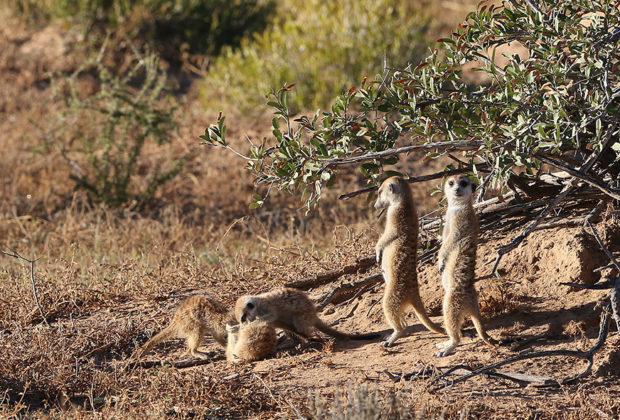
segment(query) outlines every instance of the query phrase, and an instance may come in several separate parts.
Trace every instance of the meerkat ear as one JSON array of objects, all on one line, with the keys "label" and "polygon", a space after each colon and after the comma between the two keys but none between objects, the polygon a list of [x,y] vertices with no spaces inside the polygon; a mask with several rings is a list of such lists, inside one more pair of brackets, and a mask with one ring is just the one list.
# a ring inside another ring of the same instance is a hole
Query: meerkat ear
[{"label": "meerkat ear", "polygon": [[393,183],[390,183],[389,186],[389,191],[394,194],[397,194],[401,192],[401,186],[397,184]]}]

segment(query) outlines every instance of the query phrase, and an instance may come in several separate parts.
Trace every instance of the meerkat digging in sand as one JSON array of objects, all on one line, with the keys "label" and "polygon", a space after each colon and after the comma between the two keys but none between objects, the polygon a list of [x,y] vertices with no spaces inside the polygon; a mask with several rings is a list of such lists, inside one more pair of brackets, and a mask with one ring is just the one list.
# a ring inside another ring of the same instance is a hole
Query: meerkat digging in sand
[{"label": "meerkat digging in sand", "polygon": [[443,309],[445,328],[451,340],[437,345],[440,349],[435,355],[439,357],[446,356],[459,344],[461,337],[461,327],[467,316],[471,317],[478,334],[485,343],[493,345],[492,340],[487,334],[482,324],[477,295],[474,285],[477,246],[479,231],[478,221],[473,206],[473,194],[475,186],[465,174],[447,178],[444,189],[448,202],[448,206],[442,238],[442,244],[438,254],[439,270],[442,276],[442,283],[444,290]]},{"label": "meerkat digging in sand", "polygon": [[227,335],[226,324],[236,324],[234,314],[223,306],[220,302],[206,295],[195,295],[182,300],[175,310],[170,324],[144,344],[137,354],[137,357],[141,357],[148,353],[154,346],[165,340],[175,337],[184,338],[189,351],[192,356],[205,359],[209,354],[197,350],[201,343],[206,333],[212,334],[216,342],[226,347]]},{"label": "meerkat digging in sand", "polygon": [[418,221],[416,209],[409,184],[400,177],[392,177],[385,180],[380,187],[374,208],[380,210],[379,217],[387,207],[386,221],[384,231],[376,245],[376,255],[377,263],[381,266],[386,285],[383,300],[383,311],[388,323],[393,329],[393,333],[381,344],[385,347],[391,347],[397,339],[403,335],[406,324],[404,313],[410,304],[422,324],[431,331],[441,334],[446,334],[442,329],[428,318],[423,304],[420,298],[417,277],[417,263]]},{"label": "meerkat digging in sand", "polygon": [[379,333],[359,334],[347,334],[334,329],[327,325],[318,317],[315,306],[305,293],[299,290],[290,288],[280,288],[258,295],[249,295],[240,297],[237,301],[235,307],[235,315],[238,322],[242,324],[257,320],[262,320],[268,323],[273,327],[289,331],[305,339],[311,336],[315,328],[326,334],[339,339],[350,339],[363,340],[377,338]]}]

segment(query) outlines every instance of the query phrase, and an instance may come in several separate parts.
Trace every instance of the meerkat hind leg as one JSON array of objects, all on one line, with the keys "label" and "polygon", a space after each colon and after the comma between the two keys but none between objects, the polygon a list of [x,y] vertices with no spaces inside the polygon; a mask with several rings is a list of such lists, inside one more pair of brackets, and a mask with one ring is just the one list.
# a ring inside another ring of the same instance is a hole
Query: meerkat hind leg
[{"label": "meerkat hind leg", "polygon": [[189,350],[189,353],[194,357],[202,359],[206,359],[210,356],[208,353],[200,351],[198,349],[204,337],[203,333],[199,331],[194,331],[187,334],[186,337],[186,344]]},{"label": "meerkat hind leg", "polygon": [[441,349],[435,353],[435,357],[443,357],[449,355],[460,342],[461,338],[461,328],[463,321],[463,309],[453,303],[450,295],[446,295],[444,299],[444,319],[446,332],[450,338],[449,340],[441,343],[437,343],[436,347]]},{"label": "meerkat hind leg", "polygon": [[385,317],[387,322],[393,329],[393,333],[381,343],[381,346],[386,347],[392,347],[397,339],[404,335],[405,324],[402,318],[403,308],[404,304],[394,299],[394,295],[390,297],[387,293],[384,297],[383,308]]}]

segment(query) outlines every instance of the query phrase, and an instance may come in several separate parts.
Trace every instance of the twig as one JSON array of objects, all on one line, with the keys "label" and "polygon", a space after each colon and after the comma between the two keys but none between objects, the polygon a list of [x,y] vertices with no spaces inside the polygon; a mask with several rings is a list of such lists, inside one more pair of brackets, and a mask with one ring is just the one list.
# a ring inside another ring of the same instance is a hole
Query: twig
[{"label": "twig", "polygon": [[20,255],[14,250],[11,252],[0,251],[4,255],[18,259],[24,260],[30,264],[30,277],[33,293],[34,299],[44,323],[49,327],[49,324],[43,312],[43,308],[38,299],[37,289],[34,277],[34,263],[40,259],[29,259],[24,257]]},{"label": "twig", "polygon": [[607,195],[617,200],[620,200],[620,190],[610,187],[603,182],[583,174],[579,171],[572,167],[556,160],[540,154],[534,154],[534,157],[545,163],[565,171],[571,175],[600,190]]},{"label": "twig", "polygon": [[142,368],[147,369],[157,367],[163,367],[167,366],[176,368],[180,369],[208,364],[214,362],[214,361],[224,359],[220,352],[216,353],[214,352],[209,354],[210,358],[208,359],[195,358],[191,359],[186,359],[178,361],[138,361],[130,363],[129,366],[130,369],[137,368]]},{"label": "twig", "polygon": [[[442,178],[445,176],[449,176],[464,173],[470,172],[473,167],[468,165],[467,167],[450,170],[442,171],[430,174],[413,177],[409,176],[404,178],[407,182],[411,183],[422,182]],[[377,190],[380,187],[377,185],[373,185],[358,190],[343,194],[339,195],[337,199],[346,200],[356,196],[365,193]],[[479,166],[487,166],[484,162],[476,165]]]},{"label": "twig", "polygon": [[304,417],[296,406],[287,398],[283,399],[288,403],[291,408],[292,408],[296,415],[298,420],[306,420],[306,417]]},{"label": "twig", "polygon": [[319,174],[330,167],[343,165],[388,157],[399,154],[419,150],[425,151],[438,149],[451,150],[475,150],[479,148],[482,143],[478,141],[447,141],[445,142],[435,142],[424,144],[404,146],[403,147],[390,149],[377,152],[368,153],[363,155],[343,158],[323,159],[318,160],[324,165],[319,171]]},{"label": "twig", "polygon": [[381,282],[383,279],[382,273],[376,273],[360,281],[352,283],[343,283],[338,286],[333,288],[319,299],[319,303],[316,307],[318,311],[322,311],[328,303],[329,303],[338,295],[360,289],[363,290],[366,288],[374,285]]},{"label": "twig", "polygon": [[360,259],[353,264],[334,270],[319,274],[313,277],[288,283],[284,286],[298,289],[305,290],[331,282],[346,274],[353,274],[360,271],[364,271],[376,264],[375,256],[373,256]]},{"label": "twig", "polygon": [[612,312],[614,319],[616,323],[617,329],[618,334],[620,335],[620,277],[615,279],[615,283],[614,287],[611,291],[610,302],[611,302]]},{"label": "twig", "polygon": [[538,215],[535,220],[531,222],[522,230],[520,234],[516,237],[508,244],[500,246],[494,260],[494,265],[490,273],[477,280],[479,280],[493,277],[497,270],[500,261],[503,256],[514,249],[531,233],[550,210],[555,207],[558,203],[564,199],[573,188],[573,183],[571,182],[565,186],[561,192],[554,198],[552,202],[543,209]]},{"label": "twig", "polygon": [[[598,339],[595,344],[586,351],[576,350],[567,350],[563,349],[542,351],[529,353],[523,353],[518,355],[486,366],[475,370],[452,381],[448,384],[434,388],[433,391],[443,388],[447,388],[481,374],[489,372],[499,367],[519,361],[540,357],[551,356],[571,356],[581,358],[588,361],[588,365],[585,370],[573,377],[565,379],[561,383],[562,385],[574,383],[589,373],[592,367],[594,354],[601,348],[607,337],[609,326],[609,311],[603,310],[601,319]],[[429,385],[431,385],[443,379],[451,371],[448,371],[433,380]]]},{"label": "twig", "polygon": [[591,284],[593,285],[584,284],[580,283],[562,282],[561,281],[560,285],[563,285],[577,288],[593,290],[600,290],[611,289],[615,287],[615,282],[611,281],[610,282]]},{"label": "twig", "polygon": [[593,234],[597,242],[601,248],[605,253],[610,260],[619,271],[620,269],[620,265],[615,259],[613,255],[605,245],[600,237],[592,225],[588,219],[586,222]]}]

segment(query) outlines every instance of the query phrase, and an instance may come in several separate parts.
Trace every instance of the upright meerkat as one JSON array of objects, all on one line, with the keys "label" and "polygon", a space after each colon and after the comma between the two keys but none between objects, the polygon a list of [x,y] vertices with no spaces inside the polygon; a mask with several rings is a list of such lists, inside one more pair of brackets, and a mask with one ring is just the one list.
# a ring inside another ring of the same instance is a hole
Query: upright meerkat
[{"label": "upright meerkat", "polygon": [[417,273],[418,217],[409,184],[400,177],[392,177],[385,180],[380,187],[374,209],[382,209],[380,215],[387,207],[387,213],[384,231],[376,245],[376,256],[377,264],[381,266],[386,285],[382,304],[385,317],[388,323],[393,329],[392,334],[381,344],[385,347],[391,347],[399,337],[403,335],[406,324],[404,311],[411,305],[422,324],[431,331],[441,334],[446,334],[443,330],[429,319],[427,315],[419,294]]},{"label": "upright meerkat", "polygon": [[289,331],[305,339],[311,336],[315,328],[326,334],[339,339],[357,339],[364,340],[378,337],[379,333],[359,334],[347,334],[334,329],[323,322],[318,316],[315,306],[306,294],[300,290],[289,288],[280,288],[258,295],[248,295],[238,298],[235,307],[235,315],[238,322],[242,324],[261,319],[273,327]]},{"label": "upright meerkat", "polygon": [[232,324],[236,323],[233,312],[224,307],[220,302],[207,295],[195,295],[182,300],[175,310],[170,324],[144,344],[137,354],[137,357],[142,357],[156,345],[165,340],[175,337],[184,338],[191,355],[200,358],[207,358],[208,354],[197,350],[201,343],[206,333],[212,334],[216,342],[226,347],[228,333],[226,329],[226,324]]},{"label": "upright meerkat", "polygon": [[478,221],[473,206],[473,194],[475,186],[466,175],[458,175],[447,178],[444,189],[448,204],[442,239],[442,244],[438,255],[439,271],[442,275],[442,283],[444,290],[443,311],[445,327],[451,340],[436,345],[441,349],[435,355],[439,357],[446,356],[459,344],[461,337],[461,328],[466,316],[471,317],[478,334],[485,343],[492,345],[491,339],[487,334],[481,322],[477,293],[474,286],[476,258],[479,229]]},{"label": "upright meerkat", "polygon": [[266,322],[262,320],[258,320],[245,324],[227,324],[228,337],[226,355],[229,362],[236,363],[242,361],[254,361],[266,358],[273,354],[275,350],[277,342],[277,337],[275,329]]}]

